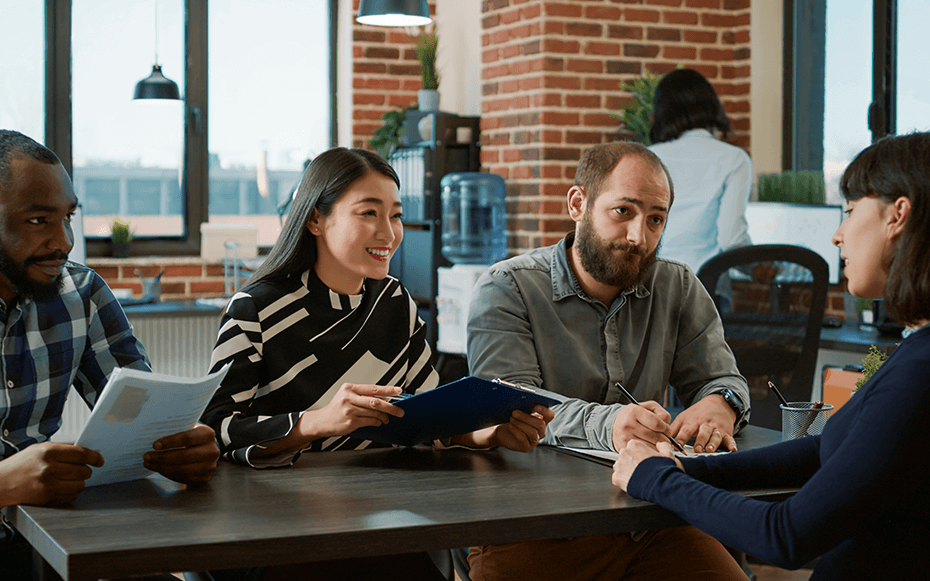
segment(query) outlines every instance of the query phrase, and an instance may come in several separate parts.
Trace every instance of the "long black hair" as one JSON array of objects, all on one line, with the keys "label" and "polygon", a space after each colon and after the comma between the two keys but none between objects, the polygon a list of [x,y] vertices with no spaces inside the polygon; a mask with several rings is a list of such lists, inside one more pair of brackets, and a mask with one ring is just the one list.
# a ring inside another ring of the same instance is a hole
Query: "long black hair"
[{"label": "long black hair", "polygon": [[315,208],[323,217],[331,215],[334,206],[354,182],[373,171],[392,179],[399,188],[399,179],[391,166],[376,153],[362,149],[348,149],[339,147],[331,149],[317,156],[307,167],[303,173],[286,220],[278,239],[262,265],[257,269],[249,280],[249,285],[264,280],[282,278],[304,272],[315,264],[317,257],[316,237],[308,230],[308,223]]},{"label": "long black hair", "polygon": [[653,121],[650,131],[650,138],[653,144],[675,140],[683,133],[692,129],[719,129],[724,137],[732,130],[732,126],[720,101],[709,82],[697,71],[690,69],[677,69],[664,76],[657,86],[654,100]]},{"label": "long black hair", "polygon": [[884,264],[889,267],[884,299],[888,312],[897,322],[907,325],[930,320],[930,254],[927,250],[930,246],[930,133],[912,133],[907,135],[882,138],[858,154],[844,172],[840,184],[841,193],[847,201],[855,201],[868,196],[874,196],[891,205],[900,197],[907,197],[911,203],[911,210],[903,229],[889,256],[884,257]]}]

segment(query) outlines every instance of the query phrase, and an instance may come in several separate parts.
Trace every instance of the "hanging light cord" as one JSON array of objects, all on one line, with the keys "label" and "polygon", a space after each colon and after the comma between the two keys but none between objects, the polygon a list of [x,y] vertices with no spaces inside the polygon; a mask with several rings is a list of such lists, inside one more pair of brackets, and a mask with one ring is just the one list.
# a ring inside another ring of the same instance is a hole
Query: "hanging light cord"
[{"label": "hanging light cord", "polygon": [[158,15],[158,0],[155,0],[154,4],[155,10],[154,20],[155,26],[155,56],[154,61],[157,66],[158,62],[158,21],[157,23]]}]

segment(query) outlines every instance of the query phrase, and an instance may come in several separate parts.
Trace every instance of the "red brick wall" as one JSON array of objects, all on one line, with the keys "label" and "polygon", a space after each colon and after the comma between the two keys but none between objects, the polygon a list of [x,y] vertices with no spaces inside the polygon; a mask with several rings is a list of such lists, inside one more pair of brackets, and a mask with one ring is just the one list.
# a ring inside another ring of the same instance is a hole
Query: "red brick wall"
[{"label": "red brick wall", "polygon": [[[400,28],[388,28],[363,25],[354,22],[354,16],[358,10],[359,0],[353,0],[353,146],[366,148],[375,130],[382,125],[381,117],[387,110],[407,108],[417,102],[417,92],[421,87],[420,67],[414,48],[414,40]],[[435,15],[435,1],[430,1],[430,10]]]},{"label": "red brick wall", "polygon": [[106,280],[107,284],[114,289],[131,289],[135,298],[142,297],[142,285],[136,272],[137,268],[143,277],[154,277],[164,270],[161,280],[161,301],[188,301],[200,298],[214,298],[224,296],[224,266],[217,262],[206,262],[197,257],[141,257],[123,259],[103,258],[89,258],[86,263]]},{"label": "red brick wall", "polygon": [[628,97],[618,86],[648,72],[662,74],[680,65],[698,70],[712,82],[735,128],[734,143],[749,148],[749,50],[750,0],[590,0],[586,1],[484,0],[482,28],[482,169],[502,175],[508,182],[508,227],[510,252],[516,253],[555,242],[573,226],[565,211],[565,197],[581,154],[590,145],[615,139],[620,123],[606,114],[618,111]]}]

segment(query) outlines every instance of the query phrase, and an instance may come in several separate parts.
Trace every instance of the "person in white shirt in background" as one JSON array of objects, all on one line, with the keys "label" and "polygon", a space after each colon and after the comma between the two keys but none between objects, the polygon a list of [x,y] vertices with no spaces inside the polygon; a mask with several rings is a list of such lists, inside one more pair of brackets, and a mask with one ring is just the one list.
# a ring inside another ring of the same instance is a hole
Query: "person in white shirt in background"
[{"label": "person in white shirt in background", "polygon": [[683,262],[696,272],[709,259],[725,250],[751,244],[745,214],[752,184],[752,165],[749,155],[742,149],[718,139],[732,132],[732,126],[712,86],[699,72],[689,69],[676,69],[662,78],[656,90],[649,149],[657,155],[667,168],[675,188],[675,203],[670,212],[658,256]]}]

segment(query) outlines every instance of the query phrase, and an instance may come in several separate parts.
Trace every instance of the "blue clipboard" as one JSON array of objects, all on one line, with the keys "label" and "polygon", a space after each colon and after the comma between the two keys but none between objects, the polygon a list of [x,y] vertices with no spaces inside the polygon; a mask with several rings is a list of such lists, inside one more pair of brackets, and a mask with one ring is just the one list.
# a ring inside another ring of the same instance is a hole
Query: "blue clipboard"
[{"label": "blue clipboard", "polygon": [[538,394],[529,389],[507,383],[470,376],[436,388],[392,402],[404,410],[405,414],[402,418],[392,417],[386,425],[361,428],[348,435],[355,438],[396,445],[410,446],[469,432],[509,421],[512,412],[517,409],[529,413],[536,404],[550,407],[561,402],[555,399]]}]

